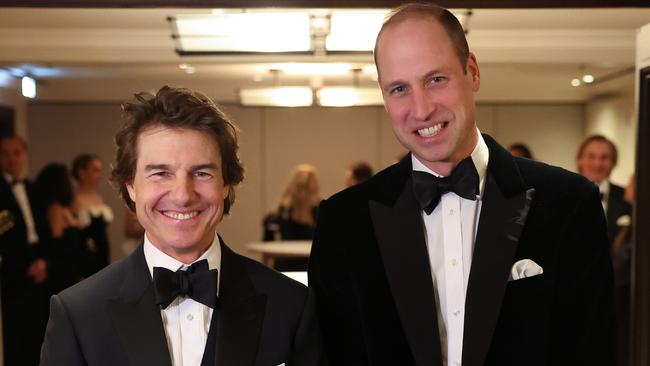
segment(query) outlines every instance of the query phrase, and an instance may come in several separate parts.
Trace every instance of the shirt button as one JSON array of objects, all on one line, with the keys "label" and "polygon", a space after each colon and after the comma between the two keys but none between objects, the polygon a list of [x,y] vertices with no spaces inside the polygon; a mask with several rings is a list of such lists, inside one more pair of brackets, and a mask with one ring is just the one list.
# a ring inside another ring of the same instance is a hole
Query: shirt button
[{"label": "shirt button", "polygon": [[451,262],[452,266],[456,266],[458,263],[459,262],[455,259],[452,259]]},{"label": "shirt button", "polygon": [[186,317],[186,318],[188,321],[192,321],[194,318],[192,314],[188,314]]},{"label": "shirt button", "polygon": [[454,215],[454,210],[452,209],[449,210],[449,215],[452,216]]},{"label": "shirt button", "polygon": [[457,316],[460,314],[460,310],[459,309],[455,309],[453,313],[456,317]]}]

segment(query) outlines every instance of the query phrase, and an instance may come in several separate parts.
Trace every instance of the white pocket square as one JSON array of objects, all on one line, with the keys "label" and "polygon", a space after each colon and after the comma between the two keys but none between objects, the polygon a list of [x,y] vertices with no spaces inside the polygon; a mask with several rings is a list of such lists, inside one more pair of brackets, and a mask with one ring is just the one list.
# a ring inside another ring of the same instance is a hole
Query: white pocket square
[{"label": "white pocket square", "polygon": [[282,364],[276,365],[279,366],[285,366],[285,363],[280,363]]},{"label": "white pocket square", "polygon": [[543,268],[533,261],[529,259],[523,259],[516,262],[512,267],[510,275],[509,280],[517,280],[543,274]]}]

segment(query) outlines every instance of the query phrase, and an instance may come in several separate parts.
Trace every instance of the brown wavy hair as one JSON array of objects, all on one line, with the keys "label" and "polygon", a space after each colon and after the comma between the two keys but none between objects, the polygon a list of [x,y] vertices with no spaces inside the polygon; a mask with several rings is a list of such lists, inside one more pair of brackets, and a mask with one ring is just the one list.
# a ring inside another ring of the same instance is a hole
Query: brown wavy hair
[{"label": "brown wavy hair", "polygon": [[145,92],[135,94],[135,100],[122,104],[124,123],[115,135],[116,153],[115,162],[112,168],[111,181],[118,190],[123,200],[131,210],[135,212],[135,203],[131,200],[126,186],[133,183],[136,169],[138,153],[137,149],[138,137],[146,129],[157,126],[161,126],[176,129],[190,129],[209,133],[216,141],[220,151],[224,184],[230,187],[229,194],[224,200],[224,214],[228,214],[235,200],[235,194],[234,187],[243,180],[244,170],[238,156],[238,149],[237,128],[219,107],[206,96],[188,89],[164,86],[155,95]]}]

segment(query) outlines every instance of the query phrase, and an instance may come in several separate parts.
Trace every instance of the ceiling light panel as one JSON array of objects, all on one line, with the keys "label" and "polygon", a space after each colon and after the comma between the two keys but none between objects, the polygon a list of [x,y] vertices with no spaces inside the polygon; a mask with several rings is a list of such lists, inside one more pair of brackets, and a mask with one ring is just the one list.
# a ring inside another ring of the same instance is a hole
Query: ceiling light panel
[{"label": "ceiling light panel", "polygon": [[185,52],[307,52],[311,49],[309,29],[310,25],[309,14],[302,12],[254,12],[194,15],[190,14],[178,15],[171,19],[175,28],[175,36],[178,42],[179,51]]},{"label": "ceiling light panel", "polygon": [[269,88],[252,88],[239,90],[240,103],[245,106],[266,106],[289,107],[300,107],[311,106],[313,103],[313,93],[310,87],[273,87]]},{"label": "ceiling light panel", "polygon": [[345,75],[349,73],[351,69],[350,64],[346,63],[283,63],[274,65],[273,69],[281,70],[284,74],[291,75],[303,75],[330,76]]},{"label": "ceiling light panel", "polygon": [[323,87],[317,91],[319,105],[323,106],[334,107],[363,106],[369,106],[382,105],[383,101],[381,91],[377,88],[342,87]]},{"label": "ceiling light panel", "polygon": [[326,39],[326,49],[329,51],[372,51],[378,33],[382,25],[385,16],[389,10],[366,10],[364,11],[334,11],[331,16],[330,33]]}]

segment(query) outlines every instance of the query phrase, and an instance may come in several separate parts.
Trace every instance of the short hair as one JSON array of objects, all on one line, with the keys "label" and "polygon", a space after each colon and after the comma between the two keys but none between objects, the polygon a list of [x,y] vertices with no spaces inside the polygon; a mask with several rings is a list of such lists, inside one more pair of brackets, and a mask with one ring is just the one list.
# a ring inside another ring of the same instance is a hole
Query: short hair
[{"label": "short hair", "polygon": [[580,145],[576,155],[576,160],[579,160],[582,156],[586,148],[590,143],[595,142],[602,142],[607,144],[610,148],[612,156],[613,163],[614,167],[617,163],[618,157],[618,153],[616,145],[610,140],[603,135],[596,134],[587,137]]},{"label": "short hair", "polygon": [[0,136],[0,144],[5,140],[14,139],[18,140],[21,144],[24,150],[27,151],[28,149],[27,143],[25,139],[22,137],[16,134],[15,134],[11,133],[13,134],[8,134]]},{"label": "short hair", "polygon": [[456,55],[465,74],[466,72],[466,64],[469,57],[469,47],[465,35],[465,31],[456,16],[448,10],[435,4],[429,3],[408,3],[400,6],[391,11],[386,17],[382,26],[377,36],[373,53],[375,64],[378,68],[377,60],[379,40],[384,31],[391,26],[402,22],[409,19],[427,19],[434,20],[443,27],[451,41]]},{"label": "short hair", "polygon": [[362,182],[367,180],[373,176],[373,170],[371,166],[367,163],[362,161],[360,161],[353,164],[349,167],[353,179],[358,183]]},{"label": "short hair", "polygon": [[92,161],[97,160],[101,160],[97,155],[86,153],[84,153],[77,156],[73,159],[72,166],[72,175],[76,181],[80,181],[80,171],[88,168]]},{"label": "short hair", "polygon": [[228,215],[235,200],[234,187],[243,180],[244,170],[238,156],[238,149],[237,128],[220,108],[205,95],[188,89],[164,86],[154,95],[144,92],[135,94],[135,101],[124,103],[122,107],[124,116],[124,123],[115,135],[116,153],[115,163],[112,170],[111,181],[119,189],[121,197],[130,209],[135,211],[135,206],[128,193],[126,186],[133,183],[137,162],[137,146],[139,135],[145,130],[151,127],[160,126],[175,129],[187,129],[205,132],[209,133],[218,145],[220,151],[224,184],[230,187],[228,195],[224,200],[224,214]]}]

